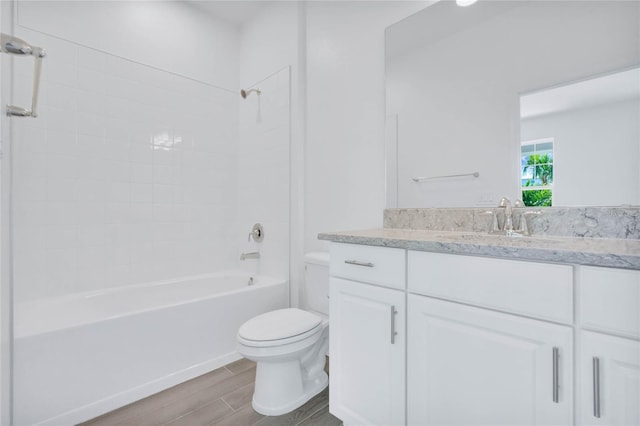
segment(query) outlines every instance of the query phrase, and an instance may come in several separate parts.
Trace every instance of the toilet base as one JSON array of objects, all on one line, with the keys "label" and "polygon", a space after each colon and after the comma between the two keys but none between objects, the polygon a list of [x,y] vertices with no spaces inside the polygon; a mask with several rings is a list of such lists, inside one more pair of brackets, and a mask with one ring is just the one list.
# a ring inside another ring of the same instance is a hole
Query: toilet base
[{"label": "toilet base", "polygon": [[273,406],[272,404],[266,405],[260,403],[260,395],[256,389],[252,401],[252,406],[255,411],[261,414],[269,416],[276,416],[288,413],[298,408],[325,389],[328,385],[328,375],[322,370],[314,380],[302,380],[302,391],[298,397],[283,404],[278,406]]}]

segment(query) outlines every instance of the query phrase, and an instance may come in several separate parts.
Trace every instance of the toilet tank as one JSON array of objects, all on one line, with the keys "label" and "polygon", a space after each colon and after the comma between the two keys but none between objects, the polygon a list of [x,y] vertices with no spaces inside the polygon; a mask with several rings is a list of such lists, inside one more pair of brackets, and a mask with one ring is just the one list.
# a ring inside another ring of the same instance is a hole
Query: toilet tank
[{"label": "toilet tank", "polygon": [[304,289],[304,304],[305,308],[328,316],[329,308],[329,300],[328,296],[329,290],[329,253],[323,252],[311,252],[304,255],[305,270]]}]

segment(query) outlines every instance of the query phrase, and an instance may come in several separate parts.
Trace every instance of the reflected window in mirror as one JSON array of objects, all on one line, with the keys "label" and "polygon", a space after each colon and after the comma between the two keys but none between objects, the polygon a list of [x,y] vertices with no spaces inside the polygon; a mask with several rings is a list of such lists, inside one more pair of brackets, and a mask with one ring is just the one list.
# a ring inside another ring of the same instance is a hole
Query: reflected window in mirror
[{"label": "reflected window in mirror", "polygon": [[538,140],[522,142],[520,159],[521,175],[522,199],[526,206],[547,207],[552,206],[552,200],[554,173],[553,155],[554,141],[553,137]]}]

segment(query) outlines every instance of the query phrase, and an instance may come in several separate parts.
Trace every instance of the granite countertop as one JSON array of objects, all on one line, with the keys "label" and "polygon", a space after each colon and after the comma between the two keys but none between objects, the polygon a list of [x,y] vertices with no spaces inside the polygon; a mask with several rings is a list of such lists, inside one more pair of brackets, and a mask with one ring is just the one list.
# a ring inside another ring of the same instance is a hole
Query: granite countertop
[{"label": "granite countertop", "polygon": [[342,243],[370,245],[442,253],[491,257],[510,259],[572,264],[640,270],[640,239],[617,239],[539,236],[515,237],[499,236],[475,232],[456,232],[385,228],[376,229],[340,232],[322,233],[318,235],[319,239]]}]

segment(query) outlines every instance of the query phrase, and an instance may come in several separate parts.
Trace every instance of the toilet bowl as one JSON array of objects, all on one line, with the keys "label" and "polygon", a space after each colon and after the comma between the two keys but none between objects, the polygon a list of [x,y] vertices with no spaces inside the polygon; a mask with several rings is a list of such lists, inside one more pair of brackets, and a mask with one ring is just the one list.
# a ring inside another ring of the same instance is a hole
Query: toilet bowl
[{"label": "toilet bowl", "polygon": [[328,346],[328,321],[314,314],[294,308],[269,312],[253,318],[240,327],[238,334],[238,352],[246,358],[257,363],[255,388],[252,403],[254,410],[262,414],[274,416],[287,413],[297,408],[327,387],[328,377],[324,370],[325,356]]},{"label": "toilet bowl", "polygon": [[256,377],[252,405],[255,411],[262,414],[272,416],[284,414],[296,409],[326,388],[328,384],[328,377],[324,369],[329,342],[329,323],[325,308],[328,289],[328,253],[312,253],[305,256],[305,286],[315,286],[314,291],[306,291],[307,298],[324,299],[315,301],[307,300],[307,307],[315,312],[307,311],[295,308],[282,309],[261,314],[245,322],[237,332],[237,350],[243,357],[256,362]]}]

